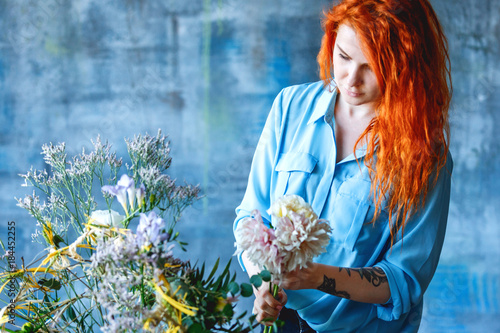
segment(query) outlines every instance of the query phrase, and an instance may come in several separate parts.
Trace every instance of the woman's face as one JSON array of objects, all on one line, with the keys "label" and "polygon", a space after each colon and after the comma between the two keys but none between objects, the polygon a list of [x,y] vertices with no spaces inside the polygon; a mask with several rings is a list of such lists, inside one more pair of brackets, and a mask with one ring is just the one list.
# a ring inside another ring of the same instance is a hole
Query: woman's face
[{"label": "woman's face", "polygon": [[354,106],[369,105],[374,103],[380,95],[380,90],[375,76],[360,46],[356,32],[349,26],[344,24],[339,27],[333,53],[333,63],[334,77],[340,91],[341,96],[347,104]]}]

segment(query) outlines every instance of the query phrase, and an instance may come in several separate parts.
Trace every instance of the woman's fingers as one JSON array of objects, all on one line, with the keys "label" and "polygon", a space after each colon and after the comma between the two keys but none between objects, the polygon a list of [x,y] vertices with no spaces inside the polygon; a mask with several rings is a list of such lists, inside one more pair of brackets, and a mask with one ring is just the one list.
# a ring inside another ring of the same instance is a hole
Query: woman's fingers
[{"label": "woman's fingers", "polygon": [[256,315],[256,321],[265,325],[272,325],[273,322],[276,321],[279,315],[279,312],[275,313],[276,312],[271,312],[271,313],[264,310],[260,309],[254,307],[254,312]]},{"label": "woman's fingers", "polygon": [[278,293],[278,297],[277,297],[280,302],[283,308],[287,302],[287,295],[281,287]]},{"label": "woman's fingers", "polygon": [[262,323],[266,325],[271,325],[278,317],[281,310],[286,303],[287,297],[283,290],[280,290],[277,296],[278,299],[274,298],[270,292],[268,287],[261,287],[255,294],[256,298],[254,304],[254,314],[256,314],[256,321],[261,322],[265,319],[269,320]]}]

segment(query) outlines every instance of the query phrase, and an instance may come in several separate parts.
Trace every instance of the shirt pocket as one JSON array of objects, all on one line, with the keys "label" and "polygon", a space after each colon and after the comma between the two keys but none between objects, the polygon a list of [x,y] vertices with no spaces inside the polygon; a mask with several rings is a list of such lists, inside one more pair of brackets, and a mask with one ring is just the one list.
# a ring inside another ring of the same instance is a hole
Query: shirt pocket
[{"label": "shirt pocket", "polygon": [[335,206],[333,219],[334,237],[334,242],[340,244],[347,250],[358,253],[372,253],[380,243],[387,224],[387,214],[383,208],[374,224],[373,222],[375,207],[373,201],[370,197],[370,181],[362,178],[352,178],[346,180],[340,185],[335,202]]},{"label": "shirt pocket", "polygon": [[307,183],[311,174],[315,168],[318,161],[315,157],[307,153],[297,152],[280,153],[279,159],[276,165],[275,170],[277,174],[275,193],[277,197],[283,196],[285,194],[295,194],[300,196],[307,201],[309,199],[305,197]]}]

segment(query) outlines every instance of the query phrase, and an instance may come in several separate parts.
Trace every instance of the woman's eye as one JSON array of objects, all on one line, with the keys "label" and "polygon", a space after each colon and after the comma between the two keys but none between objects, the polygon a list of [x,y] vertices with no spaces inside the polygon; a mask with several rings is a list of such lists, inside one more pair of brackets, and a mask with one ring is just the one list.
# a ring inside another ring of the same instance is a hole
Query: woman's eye
[{"label": "woman's eye", "polygon": [[349,57],[343,54],[339,53],[339,55],[342,59],[347,60],[349,60]]}]

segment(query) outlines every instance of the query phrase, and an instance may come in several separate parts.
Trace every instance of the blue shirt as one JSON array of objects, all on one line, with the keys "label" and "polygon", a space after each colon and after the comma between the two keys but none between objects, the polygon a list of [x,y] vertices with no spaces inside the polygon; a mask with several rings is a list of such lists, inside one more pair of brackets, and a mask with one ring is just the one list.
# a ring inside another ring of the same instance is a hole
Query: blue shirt
[{"label": "blue shirt", "polygon": [[235,228],[240,219],[250,216],[252,209],[258,209],[266,222],[272,221],[266,211],[275,200],[286,194],[296,194],[303,197],[320,217],[329,221],[333,229],[330,243],[325,253],[316,258],[315,262],[341,267],[381,267],[387,276],[392,298],[385,305],[356,302],[324,293],[318,290],[286,290],[288,297],[287,307],[297,310],[299,314],[314,329],[319,332],[417,332],[421,317],[424,293],[436,269],[444,239],[449,206],[452,160],[450,155],[436,182],[430,188],[424,205],[406,224],[403,242],[400,234],[391,248],[388,216],[385,203],[381,204],[382,212],[375,224],[371,223],[375,208],[370,192],[371,184],[367,168],[364,164],[365,149],[361,148],[356,151],[359,163],[352,154],[337,164],[333,111],[336,97],[335,89],[326,89],[321,82],[288,87],[281,91],[274,102],[255,152],[249,176],[247,189],[242,202],[236,209]]}]

